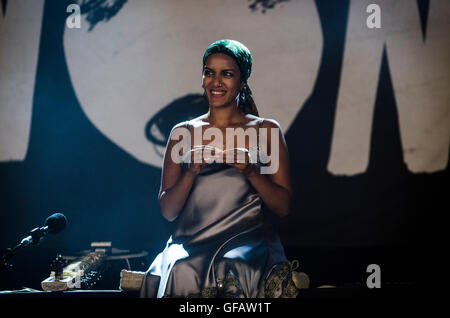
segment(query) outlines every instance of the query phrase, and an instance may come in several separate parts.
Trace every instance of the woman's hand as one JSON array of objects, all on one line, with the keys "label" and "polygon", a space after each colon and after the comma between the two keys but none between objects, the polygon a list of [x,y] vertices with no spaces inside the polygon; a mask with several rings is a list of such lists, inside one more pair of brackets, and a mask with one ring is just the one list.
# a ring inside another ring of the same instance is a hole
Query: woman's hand
[{"label": "woman's hand", "polygon": [[207,164],[212,163],[215,159],[216,152],[215,148],[210,146],[204,145],[198,145],[200,146],[195,146],[188,152],[182,157],[186,158],[190,158],[190,162],[185,160],[183,161],[188,162],[188,171],[191,175],[196,176]]},{"label": "woman's hand", "polygon": [[[232,148],[234,149],[229,149],[222,152],[223,157],[223,162],[239,170],[239,172],[248,177],[252,175],[257,173],[257,167],[253,162],[252,164],[251,156],[249,152],[246,148]],[[227,157],[229,158],[228,161],[227,163]]]}]

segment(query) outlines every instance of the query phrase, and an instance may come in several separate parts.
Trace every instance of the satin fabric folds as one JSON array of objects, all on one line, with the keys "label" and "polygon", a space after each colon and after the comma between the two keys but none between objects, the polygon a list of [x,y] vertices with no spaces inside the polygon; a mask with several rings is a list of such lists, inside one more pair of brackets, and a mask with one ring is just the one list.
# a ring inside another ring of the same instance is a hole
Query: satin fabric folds
[{"label": "satin fabric folds", "polygon": [[233,275],[239,286],[237,297],[264,297],[264,284],[267,277],[276,265],[287,261],[281,243],[277,234],[262,208],[262,200],[245,177],[236,169],[223,163],[211,163],[197,175],[186,203],[178,217],[175,231],[169,239],[164,250],[157,256],[146,273],[141,289],[140,297],[188,297],[194,295],[201,295],[205,289],[217,288],[227,275]]}]

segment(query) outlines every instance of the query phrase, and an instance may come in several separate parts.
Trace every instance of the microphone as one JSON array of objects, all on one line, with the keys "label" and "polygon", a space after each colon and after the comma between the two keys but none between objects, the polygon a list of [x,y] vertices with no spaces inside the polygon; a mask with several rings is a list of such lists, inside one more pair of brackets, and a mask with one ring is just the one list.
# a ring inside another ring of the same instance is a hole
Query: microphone
[{"label": "microphone", "polygon": [[23,239],[20,244],[23,248],[31,244],[38,244],[44,236],[45,236],[49,233],[56,234],[62,231],[65,227],[67,223],[67,219],[63,214],[59,213],[54,213],[45,220],[45,226],[36,228],[30,231],[30,235]]},{"label": "microphone", "polygon": [[66,227],[67,221],[66,217],[60,213],[54,213],[45,220],[45,226],[36,228],[30,231],[30,235],[24,238],[19,244],[12,248],[8,248],[4,254],[0,258],[0,264],[7,265],[7,261],[15,254],[21,249],[31,244],[38,244],[44,236],[45,236],[49,233],[56,234],[63,230]]}]

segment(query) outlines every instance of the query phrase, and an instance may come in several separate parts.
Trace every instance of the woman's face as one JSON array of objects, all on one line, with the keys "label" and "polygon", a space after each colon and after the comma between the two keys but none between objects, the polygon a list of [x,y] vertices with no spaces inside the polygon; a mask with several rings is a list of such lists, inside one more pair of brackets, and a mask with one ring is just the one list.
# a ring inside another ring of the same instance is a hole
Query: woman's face
[{"label": "woman's face", "polygon": [[231,104],[237,104],[237,96],[242,89],[244,84],[241,81],[240,71],[238,66],[234,59],[227,55],[222,53],[216,53],[209,56],[206,61],[203,71],[202,82],[210,107],[218,107],[227,106]]}]

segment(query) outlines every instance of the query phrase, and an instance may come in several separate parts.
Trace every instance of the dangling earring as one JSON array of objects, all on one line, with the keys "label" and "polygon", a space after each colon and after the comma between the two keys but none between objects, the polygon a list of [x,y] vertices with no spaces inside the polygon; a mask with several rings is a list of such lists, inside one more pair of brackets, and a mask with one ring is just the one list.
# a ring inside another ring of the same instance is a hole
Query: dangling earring
[{"label": "dangling earring", "polygon": [[241,89],[239,96],[240,94],[240,99],[242,102],[242,104],[245,100],[245,92],[243,88],[242,91]]},{"label": "dangling earring", "polygon": [[238,102],[237,104],[238,108],[242,108],[244,103],[243,95],[243,91],[240,91],[238,97]]},{"label": "dangling earring", "polygon": [[205,87],[203,83],[202,82],[202,86],[201,86],[203,90],[203,92],[202,96],[205,98],[206,98]]},{"label": "dangling earring", "polygon": [[246,96],[245,92],[247,87],[247,85],[245,82],[242,90],[243,100],[245,101],[246,100]]}]

